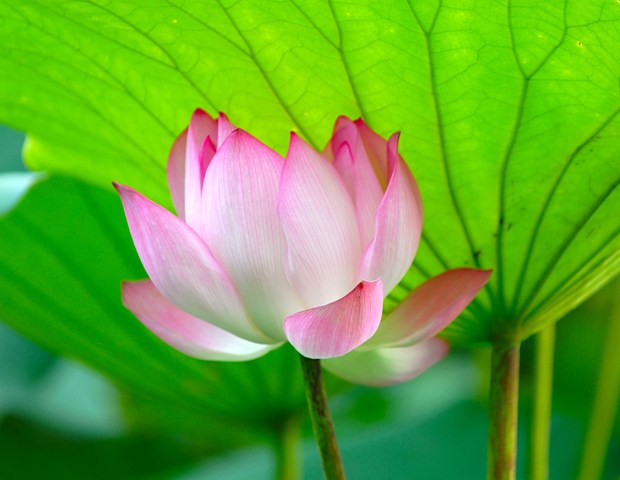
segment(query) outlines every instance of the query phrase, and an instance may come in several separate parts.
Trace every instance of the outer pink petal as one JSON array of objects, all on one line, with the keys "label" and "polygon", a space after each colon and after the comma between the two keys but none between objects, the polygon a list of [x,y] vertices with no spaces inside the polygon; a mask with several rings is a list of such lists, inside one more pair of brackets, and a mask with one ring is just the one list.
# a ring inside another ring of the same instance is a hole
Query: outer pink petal
[{"label": "outer pink petal", "polygon": [[115,185],[121,196],[132,238],[142,262],[149,276],[159,291],[169,300],[183,310],[249,340],[272,344],[273,340],[260,333],[248,320],[235,289],[226,273],[214,258],[202,239],[182,221],[166,210],[126,186]]},{"label": "outer pink petal", "polygon": [[418,247],[422,229],[422,205],[418,188],[407,166],[397,152],[398,135],[393,135],[388,144],[389,171],[390,175],[388,186],[377,212],[375,236],[365,253],[362,262],[360,275],[362,279],[373,279],[381,277],[384,283],[385,295],[397,284],[410,267]]},{"label": "outer pink petal", "polygon": [[447,343],[437,338],[433,338],[425,342],[410,346],[399,348],[385,348],[369,351],[354,351],[342,357],[324,360],[322,364],[330,372],[352,383],[380,387],[400,383],[410,379],[422,373],[447,355],[449,349]]},{"label": "outer pink petal", "polygon": [[293,133],[282,174],[278,196],[278,214],[287,239],[289,277],[307,306],[323,305],[342,297],[357,284],[357,271],[361,254],[360,241],[353,203],[334,168],[327,159],[310,148]]},{"label": "outer pink petal", "polygon": [[303,355],[310,358],[329,358],[344,355],[363,343],[374,334],[381,320],[383,300],[381,279],[374,282],[361,282],[349,293],[340,299],[327,305],[316,307],[290,315],[285,321],[284,327],[287,337],[292,345]]},{"label": "outer pink petal", "polygon": [[173,203],[179,218],[184,219],[185,213],[185,159],[186,151],[187,129],[179,135],[172,146],[167,165],[167,178]]},{"label": "outer pink petal", "polygon": [[284,159],[243,130],[235,130],[227,138],[214,157],[206,173],[203,194],[204,237],[212,252],[231,276],[249,313],[260,329],[272,338],[284,340],[283,322],[286,315],[303,308],[287,278],[285,270],[285,239],[278,220],[276,203],[278,184]]},{"label": "outer pink petal", "polygon": [[277,346],[258,344],[247,341],[186,313],[175,306],[162,295],[150,280],[123,283],[122,292],[123,303],[142,323],[161,339],[176,349],[190,356],[206,360],[229,361],[240,361],[253,359],[263,355]]},{"label": "outer pink petal", "polygon": [[[376,220],[376,213],[384,193],[376,172],[371,164],[357,126],[347,118],[341,117],[337,122],[331,143],[335,158],[334,165],[344,182],[348,187],[355,204],[357,219],[363,248],[365,249],[374,237]],[[387,155],[387,142],[383,141],[385,155]]]},{"label": "outer pink petal", "polygon": [[393,311],[384,319],[375,336],[363,347],[368,348],[411,345],[434,336],[442,330],[462,312],[487,282],[492,272],[488,270],[481,270],[465,268],[461,268],[447,271],[427,281],[415,290]]}]

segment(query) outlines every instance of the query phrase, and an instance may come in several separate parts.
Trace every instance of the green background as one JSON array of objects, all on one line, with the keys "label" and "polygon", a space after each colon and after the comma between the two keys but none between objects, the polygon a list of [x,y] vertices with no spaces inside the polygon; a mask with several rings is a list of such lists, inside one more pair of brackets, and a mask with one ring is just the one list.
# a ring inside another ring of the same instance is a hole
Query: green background
[{"label": "green background", "polygon": [[[2,322],[2,410],[0,468],[19,478],[97,476],[166,478],[199,475],[203,458],[207,478],[246,478],[248,474],[270,478],[271,458],[267,448],[284,419],[304,411],[303,391],[294,354],[288,347],[246,364],[205,363],[189,359],[156,340],[120,304],[119,281],[144,277],[111,182],[127,183],[170,208],[164,173],[168,149],[195,107],[227,112],[231,120],[283,154],[291,129],[322,149],[338,115],[360,116],[382,136],[401,130],[401,151],[419,183],[425,207],[425,226],[420,250],[412,269],[385,302],[388,312],[418,283],[449,268],[472,265],[495,270],[491,280],[472,305],[443,335],[457,348],[448,360],[407,385],[381,390],[354,388],[330,377],[329,385],[350,478],[379,478],[390,468],[392,478],[445,478],[457,473],[464,478],[483,477],[489,342],[498,337],[527,338],[577,307],[617,275],[620,264],[619,138],[620,134],[620,3],[614,0],[552,2],[529,0],[270,1],[94,0],[0,1],[0,123],[28,134],[23,156],[29,169],[46,172],[38,176],[7,174],[0,181],[0,318]],[[571,478],[577,464],[604,337],[618,287],[612,284],[558,325],[552,452],[552,478]],[[19,133],[3,128],[1,169],[7,173],[20,169]],[[528,341],[524,345],[522,425],[527,426],[531,353]],[[618,428],[608,454],[607,478],[618,480]],[[319,478],[318,462],[312,444],[305,444],[307,478]],[[30,183],[31,187],[15,209],[7,210]]]}]

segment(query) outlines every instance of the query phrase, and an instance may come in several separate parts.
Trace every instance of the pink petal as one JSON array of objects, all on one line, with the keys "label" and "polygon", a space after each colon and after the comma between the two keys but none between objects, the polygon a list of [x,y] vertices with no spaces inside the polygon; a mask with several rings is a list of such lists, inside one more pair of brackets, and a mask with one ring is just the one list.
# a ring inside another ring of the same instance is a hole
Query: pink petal
[{"label": "pink petal", "polygon": [[[357,145],[361,143],[355,124],[347,117],[342,116],[337,119],[332,136],[324,151],[324,155],[330,159],[347,188],[353,199],[355,192],[355,171],[353,159],[353,150],[357,151]],[[345,145],[348,147],[348,152],[351,155],[339,158],[339,153]]]},{"label": "pink petal", "polygon": [[422,228],[422,205],[418,188],[407,166],[397,152],[398,135],[394,134],[390,139],[388,145],[388,171],[390,175],[388,186],[377,212],[376,221],[375,237],[364,254],[361,269],[361,278],[368,279],[383,278],[385,292],[386,296],[410,268],[418,246]]},{"label": "pink petal", "polygon": [[442,330],[460,314],[488,281],[492,271],[463,268],[447,271],[427,281],[415,290],[393,311],[384,319],[375,336],[363,346],[369,348],[412,345],[434,336]]},{"label": "pink petal", "polygon": [[201,230],[202,219],[201,208],[202,187],[204,175],[212,156],[215,152],[214,144],[217,140],[218,127],[217,122],[204,111],[197,109],[193,114],[188,129],[186,147],[185,178],[185,222],[197,231]]},{"label": "pink petal", "polygon": [[283,322],[286,315],[303,308],[287,278],[285,270],[285,239],[278,221],[276,204],[278,184],[284,159],[241,129],[231,133],[213,158],[205,176],[203,193],[204,237],[211,250],[230,275],[241,296],[243,302],[250,315],[262,331],[273,338],[284,340]]},{"label": "pink petal", "polygon": [[[347,186],[355,204],[357,222],[359,227],[362,246],[365,249],[374,237],[377,211],[384,193],[376,173],[371,164],[357,127],[353,122],[343,117],[338,120],[335,132],[331,142],[335,157],[334,166]],[[386,156],[387,154],[387,142],[383,141]]]},{"label": "pink petal", "polygon": [[329,358],[344,355],[363,343],[374,334],[381,320],[383,299],[381,279],[374,282],[361,282],[350,292],[339,300],[323,306],[316,307],[293,314],[286,318],[284,328],[287,337],[292,345],[303,355],[310,358]]},{"label": "pink petal", "polygon": [[282,174],[278,196],[278,213],[287,240],[289,277],[307,306],[323,305],[342,297],[358,283],[357,274],[361,253],[360,241],[353,203],[337,173],[329,161],[305,144],[300,138],[293,133]]},{"label": "pink petal", "polygon": [[342,357],[324,360],[322,364],[330,372],[352,383],[378,387],[386,386],[404,382],[422,373],[440,360],[445,357],[449,349],[447,343],[440,339],[433,338],[425,342],[410,346],[399,348],[385,348],[368,351],[354,351]]},{"label": "pink petal", "polygon": [[185,211],[185,157],[186,151],[187,129],[179,135],[172,146],[167,165],[167,177],[173,203],[179,218],[184,219]]},{"label": "pink petal", "polygon": [[128,187],[114,184],[121,196],[131,234],[141,260],[149,276],[159,291],[176,306],[190,314],[205,320],[234,334],[252,341],[267,343],[274,341],[260,332],[247,318],[235,289],[226,273],[214,258],[202,239],[181,220],[169,212]]},{"label": "pink petal", "polygon": [[258,344],[247,341],[186,313],[175,306],[165,298],[161,294],[150,280],[135,282],[124,282],[122,289],[123,304],[148,328],[158,337],[176,349],[190,356],[206,360],[229,361],[240,361],[253,359],[263,355],[277,346]]}]

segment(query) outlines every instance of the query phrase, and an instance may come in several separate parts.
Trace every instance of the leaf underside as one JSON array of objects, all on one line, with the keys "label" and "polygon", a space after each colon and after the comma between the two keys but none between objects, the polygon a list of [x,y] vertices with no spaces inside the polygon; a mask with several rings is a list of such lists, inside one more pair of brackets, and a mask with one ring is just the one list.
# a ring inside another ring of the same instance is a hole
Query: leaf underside
[{"label": "leaf underside", "polygon": [[[390,296],[385,308],[390,311],[416,284],[450,267],[473,266],[495,270],[488,287],[445,335],[456,343],[480,343],[501,335],[525,337],[556,320],[607,282],[620,269],[619,177],[620,113],[620,3],[610,0],[553,2],[484,0],[329,2],[303,1],[209,1],[152,0],[148,6],[136,1],[5,1],[0,4],[0,121],[29,133],[26,157],[31,168],[68,174],[104,187],[114,180],[130,185],[170,208],[165,179],[165,164],[169,147],[195,107],[228,113],[232,121],[284,153],[290,129],[297,131],[317,148],[323,148],[337,115],[361,116],[383,136],[401,130],[401,151],[419,182],[425,204],[425,226],[422,244],[412,269]],[[99,277],[83,287],[85,296],[102,287]],[[36,330],[27,317],[19,320],[23,330]],[[69,251],[61,261],[67,267],[76,260]],[[114,321],[126,315],[118,309]]]}]

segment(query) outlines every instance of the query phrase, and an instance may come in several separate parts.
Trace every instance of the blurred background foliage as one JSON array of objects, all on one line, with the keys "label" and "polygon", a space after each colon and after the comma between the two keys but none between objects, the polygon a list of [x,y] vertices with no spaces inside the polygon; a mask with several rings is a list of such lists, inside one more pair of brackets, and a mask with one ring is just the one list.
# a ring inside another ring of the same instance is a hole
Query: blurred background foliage
[{"label": "blurred background foliage", "polygon": [[[275,466],[269,427],[258,432],[244,427],[244,421],[208,418],[191,408],[163,403],[156,397],[128,389],[80,363],[48,351],[15,332],[11,327],[0,324],[0,477],[10,479],[60,478],[67,479],[183,479],[215,478],[224,480],[272,478]],[[355,479],[440,479],[451,478],[483,478],[485,473],[486,407],[488,384],[488,348],[456,351],[424,375],[403,385],[382,389],[346,386],[331,377],[329,386],[336,425],[349,477]],[[617,279],[558,323],[551,439],[551,479],[574,479],[591,409],[608,322],[620,320],[611,314],[620,297],[620,283]],[[25,172],[19,157],[23,135],[1,127],[0,179],[7,179],[7,172]],[[533,350],[530,340],[523,345],[520,451],[525,452],[527,439],[524,428],[528,423]],[[307,420],[303,422],[304,479],[321,479],[320,465]],[[614,428],[603,479],[617,480],[620,469],[620,415],[616,415]],[[267,402],[249,409],[263,408],[267,425],[285,410],[304,413],[303,401],[289,406]],[[231,383],[224,386],[244,401],[257,402],[251,381],[244,385]],[[0,205],[7,205],[24,186],[0,181]],[[262,375],[277,396],[279,372],[256,368],[248,373]],[[244,370],[238,377],[231,375],[240,365],[209,364],[207,370],[224,366],[224,375],[238,380],[249,372]],[[284,349],[282,363],[294,363],[286,387],[294,389],[296,360]],[[520,455],[520,478],[525,478],[525,455]],[[11,254],[19,256],[24,245],[13,244]],[[129,329],[140,326],[128,316]],[[270,405],[277,413],[267,411]]]},{"label": "blurred background foliage", "polygon": [[[619,4],[612,0],[552,2],[519,0],[509,2],[448,0],[423,2],[210,1],[156,0],[147,4],[133,0],[69,2],[3,0],[0,4],[0,121],[29,133],[25,153],[28,166],[46,174],[25,173],[21,161],[21,133],[0,129],[0,204],[0,277],[0,441],[0,478],[271,478],[274,468],[272,445],[283,427],[303,415],[305,403],[294,351],[284,347],[257,361],[236,364],[199,362],[181,355],[154,338],[120,305],[119,281],[145,276],[131,243],[117,197],[108,188],[112,180],[127,183],[169,207],[163,171],[168,148],[196,106],[228,112],[233,121],[282,153],[291,129],[321,149],[337,115],[361,116],[382,135],[402,130],[401,149],[418,180],[427,206],[421,248],[413,267],[385,304],[392,309],[418,282],[447,268],[474,265],[496,270],[487,288],[445,334],[457,345],[481,345],[503,335],[525,338],[565,315],[617,274],[620,267],[618,163],[620,120]],[[330,377],[328,386],[347,470],[351,479],[400,478],[484,478],[489,351],[483,348],[456,351],[422,377],[400,386],[378,390],[350,386]],[[559,323],[552,425],[551,478],[561,480],[574,478],[593,399],[604,341],[620,287],[616,281]],[[519,475],[524,479],[532,376],[532,347],[528,339],[523,346]],[[620,456],[617,414],[604,472],[604,480],[618,480]],[[321,478],[318,459],[304,422],[304,471],[308,479]]]}]

